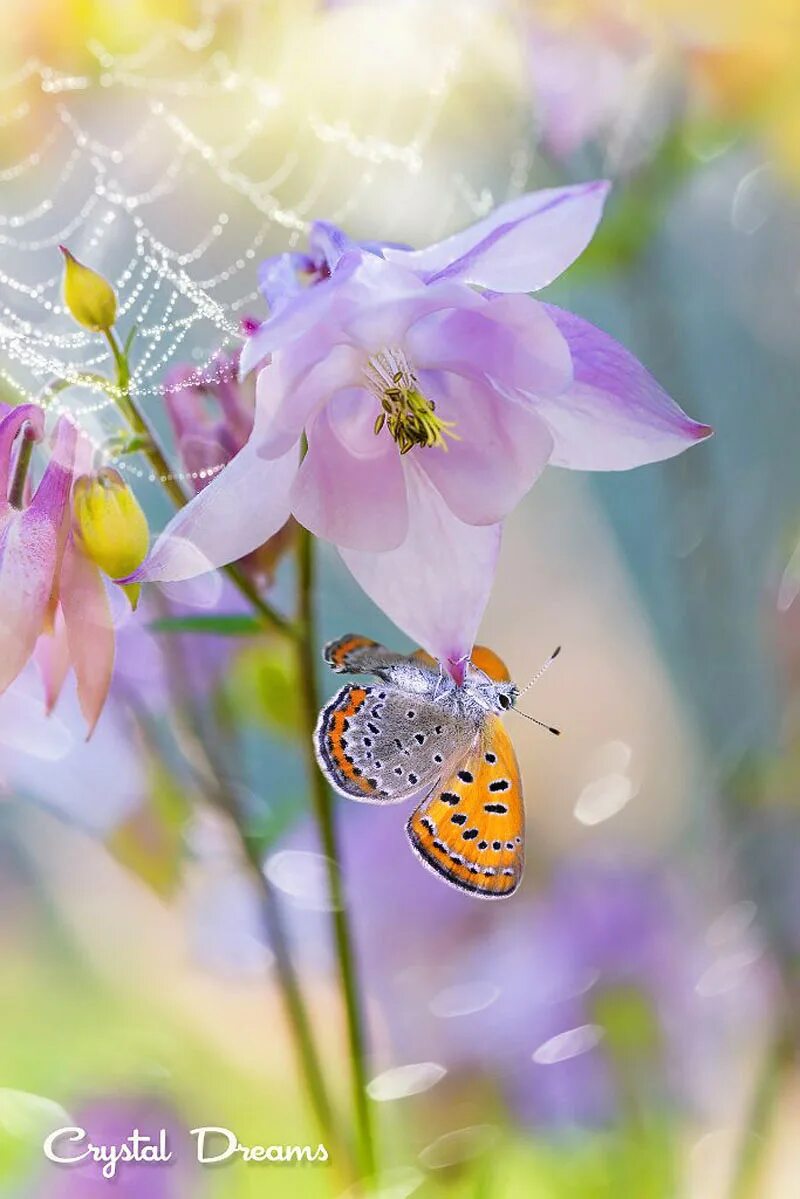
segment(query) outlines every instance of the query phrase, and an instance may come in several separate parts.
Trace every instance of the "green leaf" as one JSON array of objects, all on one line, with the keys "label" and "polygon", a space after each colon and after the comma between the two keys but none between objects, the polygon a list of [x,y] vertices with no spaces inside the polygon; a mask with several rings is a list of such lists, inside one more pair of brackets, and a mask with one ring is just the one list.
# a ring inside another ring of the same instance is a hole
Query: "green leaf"
[{"label": "green leaf", "polygon": [[106,841],[107,847],[117,860],[161,896],[166,898],[174,895],[180,883],[184,849],[184,830],[191,812],[190,800],[179,781],[157,762],[152,762],[149,771],[149,786],[145,801],[125,822],[115,828]]},{"label": "green leaf", "polygon": [[135,323],[131,328],[124,343],[123,352],[126,357],[128,356],[133,342],[138,330],[138,327]]},{"label": "green leaf", "polygon": [[301,727],[298,696],[299,692],[296,663],[291,647],[278,641],[261,643],[238,656],[224,684],[224,703],[230,719],[251,726],[265,725],[281,735],[295,735]]},{"label": "green leaf", "polygon": [[148,627],[155,633],[190,633],[245,637],[263,634],[264,626],[260,619],[254,616],[243,614],[219,614],[213,615],[160,618],[150,623]]}]

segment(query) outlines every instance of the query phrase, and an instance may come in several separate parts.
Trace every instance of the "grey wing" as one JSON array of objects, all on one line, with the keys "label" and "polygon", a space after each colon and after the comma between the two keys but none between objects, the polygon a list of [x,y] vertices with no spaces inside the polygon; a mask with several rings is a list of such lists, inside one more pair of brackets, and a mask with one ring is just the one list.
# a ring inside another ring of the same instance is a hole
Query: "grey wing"
[{"label": "grey wing", "polygon": [[384,675],[393,666],[408,661],[408,656],[391,651],[384,646],[370,639],[360,635],[348,633],[330,642],[324,647],[323,654],[324,659],[335,672],[340,673]]},{"label": "grey wing", "polygon": [[476,735],[474,727],[426,700],[390,688],[357,686],[351,684],[341,690],[321,712],[315,736],[315,745],[320,766],[337,791],[361,802],[390,803],[402,801],[432,787],[458,756],[463,756]]}]

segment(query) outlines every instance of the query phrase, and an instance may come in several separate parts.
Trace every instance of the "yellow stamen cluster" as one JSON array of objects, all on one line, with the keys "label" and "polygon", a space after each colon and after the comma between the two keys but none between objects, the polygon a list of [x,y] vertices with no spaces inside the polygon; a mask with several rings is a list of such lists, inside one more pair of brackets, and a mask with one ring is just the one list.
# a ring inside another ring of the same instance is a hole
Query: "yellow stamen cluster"
[{"label": "yellow stamen cluster", "polygon": [[377,436],[386,426],[402,455],[408,453],[414,446],[447,448],[446,437],[458,440],[454,422],[444,420],[436,415],[434,402],[423,396],[401,350],[386,350],[372,358],[366,372],[371,388],[382,408],[375,422],[374,431]]}]

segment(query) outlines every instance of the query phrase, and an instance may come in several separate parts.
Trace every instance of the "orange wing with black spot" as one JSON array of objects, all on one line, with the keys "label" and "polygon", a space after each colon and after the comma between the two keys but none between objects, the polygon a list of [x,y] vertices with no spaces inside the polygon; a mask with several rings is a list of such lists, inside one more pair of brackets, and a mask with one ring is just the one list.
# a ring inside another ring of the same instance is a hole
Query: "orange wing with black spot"
[{"label": "orange wing with black spot", "polygon": [[419,805],[408,822],[407,829],[412,846],[424,863],[450,883],[483,898],[500,898],[512,894],[520,883],[524,865],[524,810],[520,772],[511,739],[498,717],[492,716],[470,750],[459,762],[452,776]]}]

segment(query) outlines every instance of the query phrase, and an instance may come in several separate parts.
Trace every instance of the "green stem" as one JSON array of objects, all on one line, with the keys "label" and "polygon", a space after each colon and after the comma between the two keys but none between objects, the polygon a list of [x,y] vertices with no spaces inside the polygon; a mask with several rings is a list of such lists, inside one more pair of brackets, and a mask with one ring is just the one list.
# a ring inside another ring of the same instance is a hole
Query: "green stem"
[{"label": "green stem", "polygon": [[[293,1033],[297,1055],[309,1100],[323,1135],[331,1148],[336,1146],[346,1173],[351,1169],[347,1149],[336,1126],[308,1013],[293,960],[281,909],[273,888],[263,871],[261,856],[253,839],[248,836],[243,824],[237,799],[226,780],[228,771],[218,755],[214,738],[197,706],[189,699],[186,704],[189,718],[185,732],[190,736],[196,757],[202,765],[200,780],[210,801],[227,814],[238,834],[248,866],[260,892],[267,936],[274,955],[286,1016]],[[183,665],[178,677],[185,677]]]},{"label": "green stem", "polygon": [[331,793],[316,763],[313,740],[320,704],[316,681],[316,641],[313,599],[314,589],[314,545],[312,536],[305,528],[299,527],[297,546],[297,621],[302,632],[296,643],[301,705],[304,728],[304,743],[313,808],[326,861],[335,946],[344,1001],[351,1060],[352,1089],[361,1164],[365,1178],[374,1178],[376,1165],[371,1113],[367,1091],[365,1026],[360,1003],[349,918],[345,902]]},{"label": "green stem", "polygon": [[[287,1017],[292,1029],[301,1069],[311,1104],[321,1128],[332,1143],[341,1144],[335,1125],[331,1106],[298,977],[294,967],[280,910],[271,886],[263,872],[257,850],[242,826],[235,801],[221,782],[222,778],[208,744],[204,742],[204,757],[214,783],[217,802],[229,813],[240,836],[243,849],[260,888],[266,924],[273,951]],[[179,508],[188,501],[182,489],[171,473],[165,457],[145,419],[130,394],[130,372],[126,355],[121,349],[113,332],[109,330],[106,335],[115,361],[119,395],[115,397],[133,432],[142,438],[145,453],[157,477]],[[292,624],[270,606],[260,595],[250,580],[233,565],[227,568],[228,575],[266,622],[286,636],[297,637]]]},{"label": "green stem", "polygon": [[769,1143],[769,1134],[780,1096],[782,1082],[794,1056],[793,1040],[789,1033],[779,1031],[767,1049],[755,1086],[747,1118],[744,1123],[730,1190],[730,1199],[751,1199],[759,1193],[760,1174],[764,1156]]},{"label": "green stem", "polygon": [[[130,393],[130,371],[128,361],[112,330],[105,333],[115,361],[117,392],[114,397],[130,428],[143,442],[143,451],[151,466],[155,476],[178,508],[183,507],[189,499],[172,471],[154,433]],[[222,569],[268,625],[285,635],[292,637],[296,635],[293,625],[260,595],[256,587],[239,568],[236,564],[230,564]]]},{"label": "green stem", "polygon": [[25,423],[22,430],[20,446],[13,477],[8,496],[8,502],[11,507],[18,509],[22,508],[26,480],[31,460],[33,448],[36,440],[29,423]]}]

